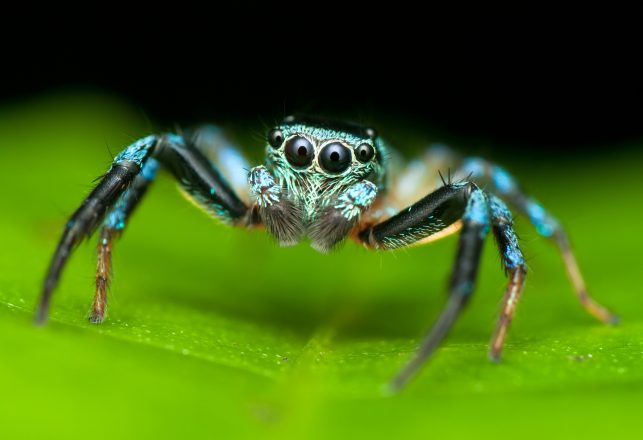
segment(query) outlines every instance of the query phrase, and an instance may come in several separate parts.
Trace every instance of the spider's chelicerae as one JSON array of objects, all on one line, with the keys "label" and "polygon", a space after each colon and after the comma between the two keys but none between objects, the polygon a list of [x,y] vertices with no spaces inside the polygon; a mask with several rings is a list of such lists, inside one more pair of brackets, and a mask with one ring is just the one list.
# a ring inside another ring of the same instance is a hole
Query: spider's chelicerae
[{"label": "spider's chelicerae", "polygon": [[[171,172],[189,197],[225,223],[246,228],[263,226],[283,246],[295,245],[306,237],[317,251],[328,252],[349,237],[370,249],[387,250],[426,243],[460,231],[457,254],[449,284],[449,295],[446,306],[414,356],[393,380],[392,387],[399,389],[412,377],[445,337],[473,291],[483,243],[489,232],[493,233],[509,281],[502,304],[501,314],[490,344],[490,359],[499,360],[506,334],[524,284],[526,269],[507,203],[529,218],[539,234],[552,240],[559,247],[578,298],[587,311],[603,322],[615,324],[617,317],[590,298],[565,234],[559,223],[535,200],[522,192],[513,177],[500,167],[479,158],[459,159],[443,147],[431,147],[420,157],[405,164],[374,130],[356,125],[303,118],[288,117],[268,133],[265,164],[251,168],[238,150],[227,141],[218,128],[206,127],[184,134],[151,135],[135,142],[116,156],[109,171],[68,221],[47,275],[37,316],[39,323],[46,321],[51,295],[72,248],[101,224],[95,296],[90,321],[99,324],[105,318],[113,241],[121,235],[131,215],[162,166]],[[443,180],[440,169],[454,169],[456,179]]]}]

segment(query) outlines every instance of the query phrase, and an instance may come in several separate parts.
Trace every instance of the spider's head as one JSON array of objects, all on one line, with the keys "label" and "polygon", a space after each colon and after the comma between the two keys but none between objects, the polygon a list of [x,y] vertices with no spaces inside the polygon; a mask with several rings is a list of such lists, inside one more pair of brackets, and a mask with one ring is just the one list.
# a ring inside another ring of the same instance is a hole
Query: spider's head
[{"label": "spider's head", "polygon": [[384,148],[373,129],[351,124],[306,118],[288,117],[280,124],[269,131],[266,152],[266,166],[279,181],[292,198],[302,202],[309,217],[314,217],[316,212],[342,190],[357,182],[367,179],[379,186],[383,180],[384,166]]}]

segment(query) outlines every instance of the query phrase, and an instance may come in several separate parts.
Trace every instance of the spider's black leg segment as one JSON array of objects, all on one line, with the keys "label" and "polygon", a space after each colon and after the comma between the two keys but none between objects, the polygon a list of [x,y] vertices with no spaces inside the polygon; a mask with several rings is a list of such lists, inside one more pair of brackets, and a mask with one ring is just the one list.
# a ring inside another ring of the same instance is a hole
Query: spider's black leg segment
[{"label": "spider's black leg segment", "polygon": [[499,361],[508,329],[516,309],[524,284],[526,273],[526,268],[524,258],[519,246],[517,237],[513,229],[513,221],[511,213],[505,204],[497,197],[493,195],[488,195],[490,208],[492,229],[500,252],[503,266],[509,278],[509,283],[506,289],[502,304],[502,309],[490,344],[489,357],[494,361]]},{"label": "spider's black leg segment", "polygon": [[50,265],[44,284],[43,290],[36,314],[36,323],[43,324],[46,320],[52,293],[57,284],[63,268],[73,248],[84,238],[92,234],[109,209],[115,204],[121,194],[127,189],[151,154],[157,143],[157,137],[149,136],[130,145],[116,157],[110,169],[100,182],[92,191],[82,204],[74,213],[67,223]]},{"label": "spider's black leg segment", "polygon": [[93,323],[103,323],[107,308],[107,292],[111,279],[112,244],[114,240],[120,237],[126,226],[129,218],[145,194],[150,184],[154,179],[160,164],[157,160],[150,158],[145,164],[128,189],[121,195],[112,209],[106,216],[99,239],[97,256],[96,291],[89,320]]},{"label": "spider's black leg segment", "polygon": [[557,220],[537,201],[523,192],[513,177],[504,169],[479,158],[469,158],[463,163],[462,173],[471,174],[475,180],[489,180],[496,194],[514,206],[518,212],[528,217],[540,235],[553,241],[558,247],[563,257],[568,275],[574,287],[577,297],[586,310],[595,317],[605,323],[614,324],[618,323],[618,317],[589,296],[585,282],[565,231]]},{"label": "spider's black leg segment", "polygon": [[394,216],[382,222],[367,228],[359,233],[360,240],[370,248],[389,250],[407,246],[439,233],[446,229],[461,219],[466,202],[465,193],[474,186],[469,183],[458,183],[443,186],[409,207],[402,210]]},{"label": "spider's black leg segment", "polygon": [[187,195],[213,215],[227,223],[238,224],[247,219],[248,207],[234,192],[221,174],[208,160],[204,155],[191,144],[185,141],[183,137],[176,135],[168,134],[160,138],[154,153],[154,158],[158,159],[164,167],[170,171],[179,182]]},{"label": "spider's black leg segment", "polygon": [[369,208],[376,198],[377,192],[377,186],[367,180],[356,183],[343,192],[329,204],[311,226],[308,233],[311,240],[311,246],[321,252],[328,252],[345,239],[358,221],[361,215]]},{"label": "spider's black leg segment", "polygon": [[473,291],[483,243],[490,227],[488,201],[483,191],[472,183],[457,183],[444,186],[395,216],[362,232],[360,236],[365,243],[377,248],[392,248],[401,246],[438,232],[461,218],[462,224],[456,258],[449,285],[449,295],[447,303],[435,324],[423,340],[414,356],[391,382],[391,389],[400,390],[413,377],[446,336]]}]

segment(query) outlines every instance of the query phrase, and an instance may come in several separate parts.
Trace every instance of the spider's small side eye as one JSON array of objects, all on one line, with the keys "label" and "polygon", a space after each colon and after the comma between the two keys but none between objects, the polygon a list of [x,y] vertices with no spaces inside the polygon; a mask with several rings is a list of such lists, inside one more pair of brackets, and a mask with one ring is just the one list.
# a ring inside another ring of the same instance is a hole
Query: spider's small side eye
[{"label": "spider's small side eye", "polygon": [[371,145],[367,144],[362,144],[356,148],[355,153],[357,158],[360,162],[365,163],[371,160],[375,154],[374,149]]},{"label": "spider's small side eye", "polygon": [[338,174],[343,172],[349,167],[352,160],[352,157],[349,149],[340,143],[335,142],[327,145],[322,149],[319,155],[319,162],[322,168],[326,171],[333,174]]},{"label": "spider's small side eye", "polygon": [[370,127],[369,127],[365,129],[365,132],[368,137],[373,140],[377,137],[377,131],[374,129]]},{"label": "spider's small side eye", "polygon": [[288,162],[296,168],[306,168],[311,165],[315,155],[313,144],[304,137],[296,136],[291,138],[286,142],[285,153]]},{"label": "spider's small side eye", "polygon": [[268,141],[271,146],[272,147],[276,149],[280,147],[284,139],[283,138],[283,134],[281,130],[277,128],[271,130],[268,134]]}]

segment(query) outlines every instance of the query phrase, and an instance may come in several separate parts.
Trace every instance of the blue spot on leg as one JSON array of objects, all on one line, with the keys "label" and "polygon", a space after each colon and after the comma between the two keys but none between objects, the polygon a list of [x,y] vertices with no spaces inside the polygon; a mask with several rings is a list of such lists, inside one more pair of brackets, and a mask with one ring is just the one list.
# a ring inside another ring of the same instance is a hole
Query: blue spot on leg
[{"label": "blue spot on leg", "polygon": [[507,171],[502,168],[498,166],[494,166],[491,171],[491,178],[495,187],[502,194],[507,194],[512,192],[517,189],[517,185],[515,181],[511,175]]},{"label": "blue spot on leg", "polygon": [[475,157],[465,159],[462,168],[464,177],[470,176],[473,178],[482,178],[485,174],[485,162],[483,159]]},{"label": "blue spot on leg", "polygon": [[524,258],[518,243],[518,238],[513,228],[513,220],[512,215],[506,204],[496,196],[489,195],[492,221],[499,244],[504,267],[508,269],[514,269],[525,264]]},{"label": "blue spot on leg", "polygon": [[117,155],[114,160],[114,164],[125,161],[130,161],[136,163],[140,169],[141,168],[145,160],[151,152],[152,147],[157,143],[157,136],[151,135],[138,140],[129,146]]},{"label": "blue spot on leg", "polygon": [[[129,206],[137,202],[138,195],[132,189],[128,189],[120,196],[114,206],[105,218],[104,225],[109,228],[121,231],[126,227],[127,213]],[[155,177],[160,165],[158,161],[152,158],[149,158],[138,175],[150,183]]]},{"label": "blue spot on leg", "polygon": [[541,236],[550,237],[554,235],[559,228],[558,222],[550,215],[546,211],[539,203],[532,199],[528,201],[526,208],[527,214],[534,225],[537,231]]},{"label": "blue spot on leg", "polygon": [[471,194],[467,203],[464,214],[462,218],[465,221],[485,225],[481,232],[481,238],[484,238],[488,234],[490,222],[489,215],[489,207],[487,198],[482,190],[475,188]]}]

